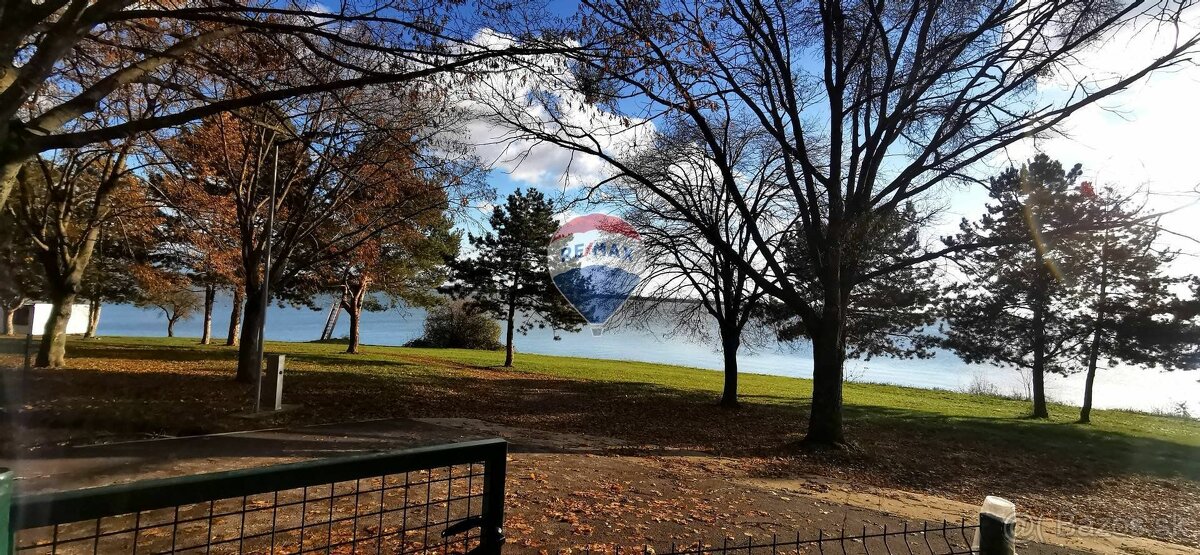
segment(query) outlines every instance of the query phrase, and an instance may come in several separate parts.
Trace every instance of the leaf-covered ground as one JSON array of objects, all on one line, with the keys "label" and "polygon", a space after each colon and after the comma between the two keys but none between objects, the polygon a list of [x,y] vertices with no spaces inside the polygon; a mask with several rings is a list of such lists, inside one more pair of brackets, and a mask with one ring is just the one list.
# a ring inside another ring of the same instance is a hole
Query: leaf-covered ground
[{"label": "leaf-covered ground", "polygon": [[[846,390],[846,427],[853,444],[847,451],[807,452],[796,447],[806,422],[809,381],[767,376],[743,376],[743,408],[729,412],[714,407],[719,373],[669,366],[517,354],[517,369],[497,369],[502,353],[367,347],[361,355],[342,355],[338,345],[277,343],[268,349],[289,354],[286,402],[302,406],[269,422],[236,417],[248,407],[248,387],[232,382],[234,351],[224,347],[197,347],[192,340],[113,339],[73,342],[68,351],[70,369],[5,374],[5,450],[26,452],[41,447],[163,435],[176,436],[262,427],[394,417],[471,418],[524,428],[616,438],[626,454],[697,453],[733,458],[748,476],[763,478],[818,475],[865,485],[902,489],[974,503],[986,495],[1004,495],[1030,513],[1200,547],[1200,422],[1118,411],[1097,411],[1090,426],[1076,425],[1071,407],[1054,406],[1052,421],[1026,420],[1024,402],[880,385],[850,384]],[[3,340],[0,349],[13,354],[21,343]],[[15,366],[20,358],[7,354],[2,362]]]}]

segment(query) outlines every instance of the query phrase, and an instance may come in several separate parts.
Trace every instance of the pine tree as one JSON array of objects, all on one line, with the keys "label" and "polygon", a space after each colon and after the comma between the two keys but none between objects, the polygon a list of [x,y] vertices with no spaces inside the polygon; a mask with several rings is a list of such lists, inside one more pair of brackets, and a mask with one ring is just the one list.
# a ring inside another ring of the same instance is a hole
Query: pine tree
[{"label": "pine tree", "polygon": [[[939,289],[934,279],[936,268],[932,265],[917,265],[900,270],[882,278],[872,279],[861,284],[849,307],[845,333],[847,357],[869,359],[874,356],[887,356],[899,358],[930,358],[937,341],[924,331],[935,323]],[[918,232],[928,216],[909,203],[892,212],[883,214],[856,232],[855,248],[847,253],[865,273],[886,266],[896,259],[915,255],[923,248]],[[809,282],[815,289],[818,278],[809,271],[809,254],[803,241],[792,241],[787,244],[787,268],[797,282]],[[786,341],[812,336],[812,332],[805,328],[801,319],[779,304],[772,304],[772,311],[779,338]]]},{"label": "pine tree", "polygon": [[1079,283],[1079,302],[1088,308],[1085,318],[1090,337],[1086,352],[1086,376],[1084,396],[1079,422],[1088,423],[1093,402],[1094,382],[1100,357],[1104,357],[1111,365],[1119,362],[1153,368],[1157,366],[1170,369],[1194,367],[1195,361],[1187,356],[1194,342],[1193,327],[1176,313],[1179,302],[1171,290],[1183,282],[1182,278],[1168,277],[1162,269],[1175,259],[1177,252],[1157,248],[1155,244],[1158,234],[1157,221],[1144,219],[1141,206],[1134,206],[1130,198],[1109,187],[1098,193],[1086,182],[1080,187],[1091,230],[1081,240],[1080,251],[1091,263],[1082,265]]},{"label": "pine tree", "polygon": [[[517,331],[524,334],[535,327],[540,328],[550,327],[571,331],[578,330],[583,320],[567,303],[555,287],[548,270],[546,250],[553,234],[559,226],[555,219],[553,205],[537,190],[517,191],[508,196],[505,207],[495,207],[489,221],[492,231],[481,236],[469,235],[469,243],[477,253],[474,257],[457,260],[452,265],[454,284],[446,290],[458,298],[467,298],[480,309],[507,322],[505,336],[505,367],[512,367],[514,336]],[[518,327],[515,322],[519,314],[524,319]]]},{"label": "pine tree", "polygon": [[950,290],[945,301],[946,344],[968,363],[986,362],[1028,369],[1032,375],[1033,417],[1048,418],[1044,382],[1046,372],[1068,374],[1080,356],[1089,330],[1071,282],[1079,275],[1082,262],[1070,235],[1081,225],[1084,214],[1082,200],[1074,184],[1082,169],[1078,164],[1068,171],[1058,162],[1041,153],[1020,169],[1011,168],[990,180],[987,213],[977,222],[962,221],[960,234],[944,239],[949,246],[964,244],[992,244],[987,248],[966,251],[955,260],[967,279]]}]

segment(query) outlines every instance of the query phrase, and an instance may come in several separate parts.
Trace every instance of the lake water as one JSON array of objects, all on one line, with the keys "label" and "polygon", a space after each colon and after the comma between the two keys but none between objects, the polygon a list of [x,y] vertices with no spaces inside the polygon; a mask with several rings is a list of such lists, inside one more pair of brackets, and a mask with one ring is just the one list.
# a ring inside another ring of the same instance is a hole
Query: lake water
[{"label": "lake water", "polygon": [[[715,370],[723,368],[721,353],[711,346],[664,338],[650,330],[626,329],[607,330],[597,338],[586,329],[578,333],[565,333],[557,342],[550,330],[532,330],[528,336],[516,336],[517,352],[666,363]],[[882,358],[869,361],[853,360],[847,361],[847,376],[850,380],[962,391],[977,382],[988,383],[1003,393],[1026,392],[1027,379],[1014,369],[965,364],[950,352],[940,352],[931,360],[905,360]],[[1143,410],[1172,410],[1182,402],[1193,415],[1200,414],[1200,371],[1176,372],[1121,367],[1101,370],[1097,375],[1095,405],[1100,408],[1125,408]],[[422,334],[425,312],[418,308],[364,313],[361,334],[363,344],[400,345]],[[742,372],[810,378],[812,365],[807,343],[789,345],[774,345],[738,356]],[[158,309],[143,309],[128,305],[104,306],[98,334],[114,336],[165,336],[165,319]],[[266,337],[273,341],[309,341],[319,338],[328,312],[297,308],[272,306],[267,317]],[[1048,375],[1047,394],[1052,400],[1077,405],[1082,401],[1083,374],[1067,376]],[[225,337],[230,309],[229,299],[219,299],[213,322],[214,336]],[[200,336],[201,323],[199,316],[176,324],[177,336]],[[348,320],[343,313],[334,337],[347,335]]]}]

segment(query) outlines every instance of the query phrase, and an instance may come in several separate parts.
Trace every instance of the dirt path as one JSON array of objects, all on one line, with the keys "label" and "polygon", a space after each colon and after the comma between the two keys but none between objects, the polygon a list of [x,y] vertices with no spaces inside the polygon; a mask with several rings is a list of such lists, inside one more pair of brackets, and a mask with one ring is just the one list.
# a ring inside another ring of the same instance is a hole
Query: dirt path
[{"label": "dirt path", "polygon": [[[17,470],[19,490],[72,489],[144,479],[208,472],[435,443],[501,436],[512,442],[506,503],[507,551],[537,553],[621,545],[631,547],[651,544],[662,550],[674,544],[764,541],[773,535],[815,537],[818,531],[895,529],[943,519],[974,518],[975,507],[941,498],[812,479],[768,480],[751,478],[745,461],[711,457],[685,451],[634,451],[615,439],[514,428],[478,420],[455,418],[451,419],[388,420],[242,432],[175,439],[130,442],[34,451],[15,461],[0,462]],[[1145,539],[1088,530],[1071,532],[1059,523],[1047,521],[1021,528],[1020,553],[1140,553],[1198,554],[1196,550]]]}]

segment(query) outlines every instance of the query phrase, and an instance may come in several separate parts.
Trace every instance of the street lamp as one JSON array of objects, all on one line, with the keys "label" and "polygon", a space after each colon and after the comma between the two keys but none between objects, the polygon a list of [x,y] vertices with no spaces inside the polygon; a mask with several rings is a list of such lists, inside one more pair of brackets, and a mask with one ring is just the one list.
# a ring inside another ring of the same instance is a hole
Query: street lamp
[{"label": "street lamp", "polygon": [[258,413],[261,409],[262,377],[263,373],[262,369],[265,353],[265,324],[270,295],[270,281],[273,231],[277,191],[279,147],[277,143],[274,148],[273,174],[272,178],[264,244],[265,259],[264,266],[263,284],[261,294],[260,312],[258,336],[258,350],[256,358],[254,381],[255,385],[254,412]]}]

